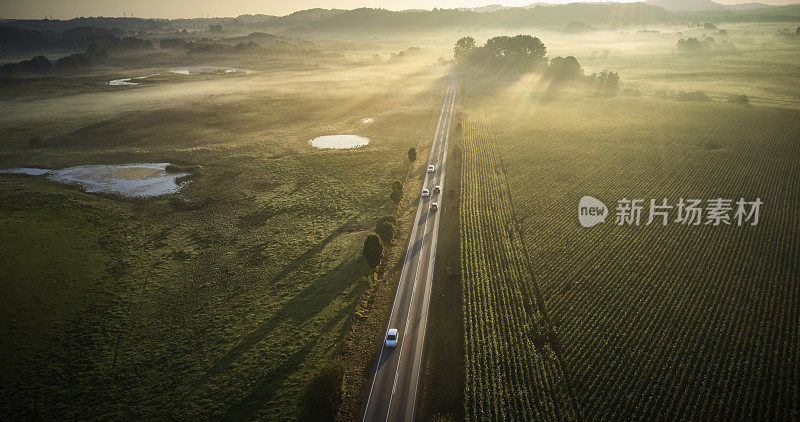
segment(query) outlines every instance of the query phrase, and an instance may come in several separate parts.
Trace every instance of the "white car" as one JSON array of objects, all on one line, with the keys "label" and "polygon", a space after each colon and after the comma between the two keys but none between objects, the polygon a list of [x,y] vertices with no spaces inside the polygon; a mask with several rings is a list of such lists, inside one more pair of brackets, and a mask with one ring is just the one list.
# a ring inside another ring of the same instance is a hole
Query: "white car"
[{"label": "white car", "polygon": [[434,202],[435,203],[431,203],[430,209],[432,210],[430,211],[434,211],[438,210],[438,203]]},{"label": "white car", "polygon": [[397,344],[398,337],[398,333],[397,329],[393,328],[388,330],[386,337],[385,344],[387,348],[395,348]]},{"label": "white car", "polygon": [[433,189],[434,194],[435,193],[439,193],[441,190],[441,186],[439,185],[435,185]]},{"label": "white car", "polygon": [[428,197],[430,195],[430,191],[426,188],[424,189],[422,189],[421,196],[424,197]]},{"label": "white car", "polygon": [[435,172],[435,166],[433,165],[429,165],[427,169],[428,174],[429,173],[431,173]]}]

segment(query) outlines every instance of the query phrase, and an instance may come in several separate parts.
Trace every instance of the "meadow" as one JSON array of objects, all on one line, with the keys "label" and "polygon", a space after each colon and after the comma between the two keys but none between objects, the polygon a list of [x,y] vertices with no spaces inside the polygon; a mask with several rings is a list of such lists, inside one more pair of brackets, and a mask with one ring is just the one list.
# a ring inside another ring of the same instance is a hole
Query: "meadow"
[{"label": "meadow", "polygon": [[[359,305],[376,284],[361,254],[361,244],[380,216],[404,214],[389,198],[392,181],[416,178],[405,152],[416,145],[422,155],[443,93],[443,68],[427,64],[383,65],[297,61],[293,67],[280,60],[255,60],[235,65],[259,71],[250,75],[170,76],[131,88],[78,83],[64,94],[57,91],[66,81],[57,78],[23,95],[7,95],[3,100],[14,115],[4,117],[0,167],[28,166],[54,168],[85,164],[169,162],[201,169],[178,194],[148,200],[88,193],[38,177],[11,175],[0,176],[0,260],[2,268],[2,395],[4,417],[148,419],[187,417],[287,419],[300,415],[299,398],[317,368],[339,360],[350,341]],[[348,132],[370,138],[370,145],[352,150],[318,150],[308,143],[314,136]],[[75,77],[97,81],[158,70],[148,66]],[[41,145],[30,146],[28,138],[41,136]]]},{"label": "meadow", "polygon": [[[464,159],[484,163],[462,171],[461,230],[466,355],[465,413],[470,420],[499,417],[519,418],[529,410],[507,404],[530,385],[550,386],[531,390],[557,392],[539,401],[541,419],[589,418],[595,420],[683,419],[766,420],[792,419],[798,415],[798,294],[798,217],[794,209],[800,195],[795,182],[800,174],[800,98],[796,93],[798,51],[794,45],[740,51],[736,56],[689,59],[645,50],[637,60],[632,41],[630,50],[618,55],[631,70],[618,66],[623,89],[617,97],[604,98],[582,88],[564,88],[554,100],[542,101],[547,84],[534,74],[517,78],[477,76],[466,83]],[[668,225],[647,225],[649,199],[667,199],[673,207],[679,198],[720,198],[763,200],[759,224],[686,226],[674,222],[675,208]],[[605,223],[588,229],[579,225],[576,212],[579,199],[588,194],[606,203],[610,213]],[[618,199],[645,199],[641,225],[616,225],[614,212]],[[655,93],[659,90],[706,91],[714,101],[683,102]],[[614,59],[594,57],[586,67],[596,72],[614,63]],[[725,97],[742,92],[754,100],[748,105],[727,103]],[[508,363],[524,357],[551,363],[553,370],[539,364]],[[552,413],[547,406],[575,413]],[[528,347],[532,352],[515,352],[515,347]],[[567,394],[556,394],[564,384]]]}]

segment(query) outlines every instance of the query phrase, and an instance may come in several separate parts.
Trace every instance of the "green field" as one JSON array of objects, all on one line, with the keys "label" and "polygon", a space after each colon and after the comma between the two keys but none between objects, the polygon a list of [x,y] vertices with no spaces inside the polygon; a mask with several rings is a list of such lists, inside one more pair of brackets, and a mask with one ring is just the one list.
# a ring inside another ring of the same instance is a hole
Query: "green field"
[{"label": "green field", "polygon": [[[172,85],[138,88],[128,92],[89,92],[22,105],[3,142],[2,165],[59,168],[73,165],[138,162],[172,162],[201,166],[201,173],[178,194],[146,201],[89,193],[39,177],[0,175],[0,256],[3,278],[0,312],[3,318],[1,391],[5,417],[152,419],[181,415],[188,417],[283,419],[298,415],[298,400],[312,372],[341,356],[363,295],[371,287],[369,270],[360,254],[361,243],[378,218],[398,212],[388,196],[392,181],[412,176],[405,151],[411,146],[424,147],[443,92],[442,69],[434,67],[390,67],[357,68],[329,67],[319,71],[271,72],[267,61],[256,76],[201,80]],[[328,133],[353,133],[371,138],[370,146],[352,150],[317,150],[308,145],[311,138]],[[144,102],[164,90],[181,94],[168,103]],[[58,113],[83,119],[75,131],[55,117]],[[28,147],[28,136],[42,135],[44,147]],[[58,102],[75,105],[52,107],[43,116],[33,109]],[[103,111],[111,104],[123,104],[120,111]]]},{"label": "green field", "polygon": [[[462,174],[461,224],[466,352],[466,412],[468,419],[576,419],[578,414],[593,420],[689,419],[712,420],[791,420],[800,413],[798,379],[800,292],[797,255],[799,218],[794,209],[800,198],[796,183],[800,174],[800,115],[795,94],[792,109],[776,98],[762,97],[764,104],[749,106],[719,102],[678,102],[654,97],[652,92],[614,98],[589,97],[577,90],[563,92],[554,102],[541,103],[541,88],[523,91],[522,86],[536,86],[535,77],[517,80],[474,78],[465,85],[470,97],[466,105],[465,164]],[[681,198],[763,200],[758,226],[688,226],[674,223],[646,225],[649,200],[667,198],[672,206]],[[651,78],[650,83],[723,92],[747,71],[748,55],[734,57],[736,71],[714,82],[696,81],[677,64],[663,79]],[[579,199],[586,194],[602,200],[612,212],[605,224],[590,228],[580,227],[576,212]],[[617,226],[613,220],[616,200],[642,198],[646,204],[640,226]],[[770,65],[773,73],[761,73],[759,85],[776,92],[793,67],[784,54],[775,54]],[[685,66],[710,69],[718,64],[709,61]],[[516,398],[539,392],[540,398],[515,402]]]}]

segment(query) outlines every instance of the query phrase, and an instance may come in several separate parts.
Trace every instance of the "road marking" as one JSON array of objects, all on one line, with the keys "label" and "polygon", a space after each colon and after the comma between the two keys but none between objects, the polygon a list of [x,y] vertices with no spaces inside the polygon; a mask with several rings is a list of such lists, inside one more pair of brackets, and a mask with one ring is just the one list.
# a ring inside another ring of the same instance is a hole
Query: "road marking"
[{"label": "road marking", "polygon": [[[405,288],[403,281],[407,272],[407,264],[415,242],[418,223],[421,215],[422,205],[424,198],[420,197],[418,203],[417,212],[414,220],[411,237],[409,240],[409,245],[412,248],[407,248],[404,258],[403,267],[400,278],[401,282],[396,294],[385,331],[389,329],[391,324],[395,309],[398,304],[397,300],[400,296],[401,291]],[[375,368],[369,394],[362,417],[362,421],[369,410],[369,405],[377,376],[377,373],[380,368],[382,359],[382,354],[385,348],[385,343],[382,338],[378,359]],[[448,93],[446,92],[436,129],[433,147],[434,149],[436,145],[436,140],[442,124],[442,118],[444,114],[448,98]],[[423,183],[427,184],[429,173],[426,171]],[[450,91],[450,87],[448,87],[448,92]],[[430,163],[430,157],[428,162]]]},{"label": "road marking", "polygon": [[[427,230],[430,219],[426,220],[420,244],[420,254],[418,258],[418,263],[413,282],[412,293],[408,307],[409,311],[413,308],[414,299],[417,285],[417,281],[419,274],[419,267],[423,261],[422,256],[422,252],[424,248],[424,242]],[[402,355],[405,341],[401,344],[396,368],[393,380],[392,390],[390,396],[386,414],[387,422],[389,419],[399,371],[403,354]],[[448,88],[440,117],[440,122],[450,100],[452,90],[449,85]],[[405,339],[408,327],[408,322],[412,312],[407,312],[406,319],[403,330],[403,338]],[[437,125],[437,131],[434,141],[439,140],[439,144],[444,137],[441,136],[440,125]],[[430,209],[426,213],[430,215]],[[434,219],[436,222],[438,215]],[[436,141],[433,145],[437,145]],[[439,153],[441,155],[441,148]],[[440,170],[439,174],[442,174]],[[436,147],[434,147],[433,152]]]},{"label": "road marking", "polygon": [[[442,170],[440,182],[441,189],[439,195],[439,199],[442,204],[444,203],[443,199],[445,187],[445,172],[447,156],[447,148],[449,141],[450,128],[452,123],[452,117],[455,106],[455,97],[457,93],[457,88],[451,103],[444,143],[444,151],[442,161]],[[437,218],[434,231],[433,232],[434,236],[432,240],[433,261],[429,270],[429,279],[426,285],[431,290],[427,292],[429,297],[432,289],[433,276],[435,272],[436,260],[436,251],[438,247],[438,233],[441,219]],[[414,384],[414,389],[412,411],[412,422],[416,416],[416,408],[418,397],[419,379]],[[423,314],[426,317],[422,319],[426,321],[425,325],[427,326],[427,316],[429,312],[430,304],[430,296]],[[419,355],[424,356],[424,351],[427,337],[423,335],[422,344]]]}]

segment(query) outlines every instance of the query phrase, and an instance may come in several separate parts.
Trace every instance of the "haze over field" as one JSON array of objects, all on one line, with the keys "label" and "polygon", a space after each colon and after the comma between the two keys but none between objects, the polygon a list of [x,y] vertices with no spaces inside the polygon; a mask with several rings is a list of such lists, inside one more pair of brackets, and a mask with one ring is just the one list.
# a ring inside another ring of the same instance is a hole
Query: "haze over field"
[{"label": "haze over field", "polygon": [[[331,0],[324,1],[310,0],[299,0],[290,2],[275,0],[243,0],[232,2],[224,2],[217,0],[197,0],[153,1],[126,0],[116,1],[92,0],[75,0],[67,2],[58,0],[0,0],[0,19],[15,18],[38,18],[53,17],[59,19],[66,19],[83,16],[107,16],[112,17],[127,16],[159,18],[231,17],[246,14],[286,15],[297,11],[314,8],[335,9],[352,9],[364,7],[397,10],[446,8],[474,8],[492,10],[497,6],[508,7],[522,7],[538,4],[570,4],[572,0],[551,0],[547,1],[513,0],[498,1],[492,0]],[[793,0],[760,0],[756,2],[748,0],[720,0],[716,3],[729,5],[761,3],[771,5],[784,5],[797,3]],[[586,2],[606,2],[603,0],[587,0]],[[636,0],[619,0],[625,4]]]},{"label": "haze over field", "polygon": [[[277,420],[286,421],[421,420],[794,420],[800,412],[800,212],[800,4],[769,6],[762,4],[727,5],[709,0],[649,0],[643,3],[573,3],[562,5],[480,2],[218,1],[1,1],[0,21],[0,329],[0,420]],[[583,197],[595,204],[596,224],[580,225]]]}]

